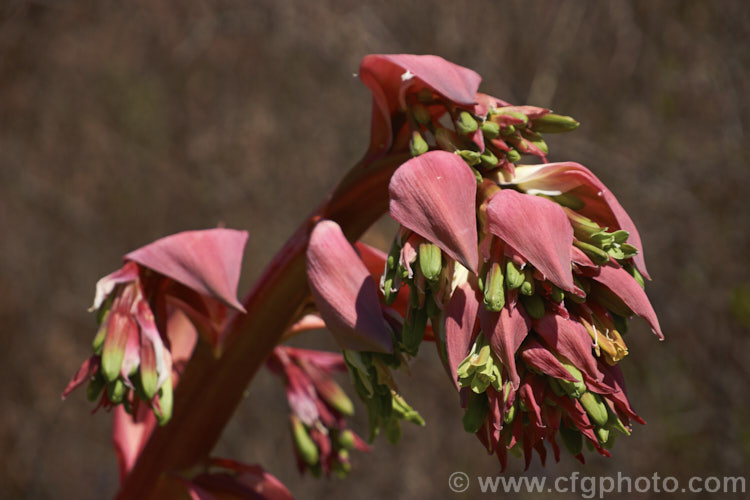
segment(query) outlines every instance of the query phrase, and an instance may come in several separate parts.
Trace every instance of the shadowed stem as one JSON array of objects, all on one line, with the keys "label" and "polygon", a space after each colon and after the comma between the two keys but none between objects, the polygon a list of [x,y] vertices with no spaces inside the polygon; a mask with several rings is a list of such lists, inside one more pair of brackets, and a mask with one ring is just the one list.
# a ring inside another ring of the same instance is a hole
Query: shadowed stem
[{"label": "shadowed stem", "polygon": [[389,180],[394,170],[409,157],[398,153],[373,162],[359,161],[328,198],[306,219],[273,259],[244,301],[247,314],[234,316],[228,323],[224,350],[218,359],[206,342],[199,341],[176,387],[173,417],[167,426],[156,428],[127,478],[123,482],[118,498],[153,498],[160,478],[166,473],[192,467],[206,458],[242,399],[247,386],[294,318],[294,314],[309,294],[305,269],[305,252],[310,230],[320,218],[335,220],[350,240],[357,240],[387,209]]}]

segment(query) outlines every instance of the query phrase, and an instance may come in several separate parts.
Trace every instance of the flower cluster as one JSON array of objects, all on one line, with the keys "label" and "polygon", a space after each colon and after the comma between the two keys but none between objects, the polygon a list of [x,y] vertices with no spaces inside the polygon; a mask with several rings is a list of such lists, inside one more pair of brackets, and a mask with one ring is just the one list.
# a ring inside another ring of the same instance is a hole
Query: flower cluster
[{"label": "flower cluster", "polygon": [[[571,131],[579,125],[574,119],[532,106],[517,106],[477,92],[480,79],[476,73],[433,56],[383,55],[365,57],[359,73],[373,93],[374,110],[370,157],[408,151],[413,158],[396,169],[389,186],[390,214],[401,226],[386,257],[379,298],[361,268],[353,279],[351,268],[361,265],[355,252],[332,259],[330,272],[349,273],[349,279],[332,286],[329,275],[317,275],[309,257],[318,250],[314,228],[308,252],[308,277],[325,323],[346,324],[357,350],[382,350],[385,345],[396,358],[415,355],[430,326],[445,366],[461,395],[465,425],[505,467],[508,452],[524,455],[528,466],[533,449],[545,460],[547,441],[559,459],[558,438],[580,460],[583,441],[605,456],[618,433],[629,434],[631,421],[643,422],[630,406],[618,362],[629,353],[623,338],[630,316],[643,316],[658,336],[662,334],[655,314],[643,290],[646,269],[640,238],[632,221],[611,192],[588,169],[576,163],[547,163],[548,148],[541,134]],[[319,293],[321,287],[345,285],[351,287],[348,294]],[[392,314],[397,300],[403,305],[400,314]]]},{"label": "flower cluster", "polygon": [[340,354],[281,346],[277,346],[265,364],[271,372],[283,378],[288,402],[291,409],[290,426],[298,468],[301,473],[308,469],[316,476],[333,472],[343,478],[350,469],[349,452],[354,449],[369,451],[369,447],[352,431],[346,428],[346,417],[353,415],[354,409],[352,402],[333,378],[335,372],[347,372],[346,364]]},{"label": "flower cluster", "polygon": [[[661,339],[659,322],[644,290],[647,274],[639,232],[616,198],[591,171],[576,162],[548,163],[544,134],[576,130],[578,121],[535,106],[518,106],[478,92],[480,75],[435,56],[375,55],[364,57],[358,74],[374,95],[369,153],[352,176],[367,178],[360,186],[377,188],[388,173],[388,212],[400,226],[387,254],[363,244],[351,245],[328,202],[295,234],[246,301],[249,310],[279,320],[269,326],[279,334],[289,317],[277,314],[284,305],[261,309],[263,295],[286,298],[287,291],[303,303],[307,292],[301,285],[301,253],[315,311],[298,302],[289,334],[325,325],[344,354],[275,346],[265,365],[283,381],[291,411],[290,427],[300,473],[346,476],[350,468],[349,451],[370,449],[346,424],[354,406],[332,376],[348,370],[356,392],[368,411],[370,442],[381,432],[394,444],[400,438],[402,421],[424,426],[424,419],[402,398],[392,372],[405,367],[424,342],[432,340],[464,408],[463,424],[505,468],[509,454],[523,457],[528,468],[535,450],[544,464],[550,446],[556,461],[562,446],[583,462],[583,444],[608,457],[617,435],[630,435],[632,422],[644,423],[631,407],[619,363],[629,354],[624,335],[631,316],[641,316]],[[204,396],[200,364],[221,383],[231,379],[240,365],[250,377],[273,344],[261,345],[255,362],[244,365],[249,344],[228,310],[246,312],[235,296],[247,233],[223,229],[184,232],[164,238],[125,255],[123,267],[98,281],[93,307],[99,324],[90,358],[85,361],[62,395],[88,382],[88,397],[102,408],[115,408],[114,440],[123,480],[130,473],[157,423],[165,425],[172,415],[172,392],[181,372],[174,367],[187,360],[200,337],[200,354],[216,354],[214,365],[202,355],[180,387],[196,397]],[[206,456],[205,450],[189,460],[195,467],[177,471],[152,468],[166,448],[150,445],[145,477],[195,498],[290,498],[288,490],[260,467]],[[156,437],[199,426],[173,424]],[[136,473],[128,486],[154,486]],[[226,385],[213,384],[211,395],[225,394]],[[378,196],[358,199],[360,208]],[[198,413],[203,426],[215,423]],[[241,346],[223,357],[224,347]],[[263,329],[263,320],[247,328]]]},{"label": "flower cluster", "polygon": [[184,340],[167,334],[167,323],[173,312],[178,309],[191,318],[196,327],[216,348],[220,347],[219,326],[224,319],[228,307],[244,310],[236,298],[242,254],[247,237],[246,232],[221,229],[178,233],[156,241],[126,255],[124,267],[98,280],[92,311],[96,311],[99,327],[93,342],[93,355],[84,362],[63,393],[63,399],[74,389],[88,382],[88,399],[107,409],[120,405],[135,418],[142,403],[151,408],[159,424],[165,424],[171,418],[173,399],[173,361],[171,353],[172,342]]}]

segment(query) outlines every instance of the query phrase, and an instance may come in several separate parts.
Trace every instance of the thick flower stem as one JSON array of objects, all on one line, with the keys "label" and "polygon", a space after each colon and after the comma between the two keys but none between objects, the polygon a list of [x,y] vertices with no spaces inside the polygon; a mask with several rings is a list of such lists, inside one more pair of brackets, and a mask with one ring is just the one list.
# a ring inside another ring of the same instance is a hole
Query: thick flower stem
[{"label": "thick flower stem", "polygon": [[305,251],[310,230],[317,220],[324,218],[336,221],[350,240],[355,240],[387,210],[388,184],[392,172],[409,157],[404,154],[387,156],[374,162],[360,161],[333,192],[301,225],[274,258],[243,302],[248,314],[236,316],[228,323],[224,352],[217,358],[208,344],[199,342],[181,377],[175,393],[174,415],[169,424],[154,431],[130,474],[123,482],[118,498],[154,498],[159,480],[166,474],[194,466],[207,457],[241,400],[248,385],[259,368],[278,343],[299,307],[309,295],[305,270]]}]

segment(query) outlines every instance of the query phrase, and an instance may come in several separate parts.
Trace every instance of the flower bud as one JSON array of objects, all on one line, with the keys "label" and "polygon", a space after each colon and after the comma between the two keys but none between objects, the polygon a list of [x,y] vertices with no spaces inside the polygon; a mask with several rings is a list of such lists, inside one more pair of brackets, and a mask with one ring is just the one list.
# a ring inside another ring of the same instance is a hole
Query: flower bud
[{"label": "flower bud", "polygon": [[442,254],[440,249],[437,245],[430,243],[421,243],[419,246],[419,259],[420,269],[426,280],[434,282],[440,278],[442,270]]},{"label": "flower bud", "polygon": [[548,383],[550,387],[554,394],[558,396],[562,396],[566,395],[558,380],[552,377],[548,377]]},{"label": "flower bud", "polygon": [[508,410],[505,414],[503,418],[503,422],[507,425],[513,422],[515,418],[517,410],[518,403],[514,401],[514,403]]},{"label": "flower bud", "polygon": [[510,149],[506,154],[506,159],[512,163],[515,163],[519,161],[520,161],[521,157],[520,153],[516,150],[514,149]]},{"label": "flower bud", "polygon": [[565,298],[565,294],[561,289],[554,285],[552,285],[551,289],[550,296],[553,301],[557,303],[561,303],[564,299]]},{"label": "flower bud", "polygon": [[395,418],[389,418],[385,423],[384,427],[386,438],[391,444],[396,445],[400,440],[402,432],[401,429],[401,423],[399,419]]},{"label": "flower bud", "polygon": [[582,373],[573,365],[561,358],[560,361],[563,366],[576,380],[576,382],[572,382],[564,379],[557,379],[557,382],[566,394],[574,398],[580,398],[587,389],[583,381]]},{"label": "flower bud", "polygon": [[530,296],[534,294],[535,288],[534,280],[533,276],[533,272],[528,268],[524,270],[524,281],[521,286],[520,289],[522,295]]},{"label": "flower bud", "polygon": [[354,434],[350,429],[346,429],[337,434],[337,442],[340,448],[347,450],[352,450],[355,446],[355,439]]},{"label": "flower bud", "polygon": [[102,317],[99,328],[96,335],[92,342],[92,346],[94,354],[101,356],[105,339],[107,334],[107,327],[108,323],[109,311],[106,311]]},{"label": "flower bud", "polygon": [[477,122],[471,114],[466,111],[461,111],[456,122],[456,129],[459,134],[464,135],[469,135],[475,132],[478,128]]},{"label": "flower bud", "polygon": [[539,149],[542,153],[547,154],[549,153],[549,148],[547,144],[544,140],[540,139],[538,140],[530,141],[535,147]]},{"label": "flower bud", "polygon": [[511,110],[507,110],[501,107],[495,110],[493,114],[493,119],[500,121],[500,122],[509,121],[517,125],[526,125],[528,122],[528,117],[524,114],[520,112]]},{"label": "flower bud", "polygon": [[645,288],[645,281],[643,277],[639,271],[633,266],[629,266],[628,270],[633,277],[638,283],[641,287],[641,288]]},{"label": "flower bud", "polygon": [[505,304],[504,285],[504,277],[500,263],[494,261],[490,266],[484,286],[484,302],[485,306],[488,311],[497,312],[501,311]]},{"label": "flower bud", "polygon": [[[401,341],[403,345],[403,350],[410,354],[416,355],[420,344],[424,337],[428,319],[427,311],[425,307],[418,308],[412,306],[407,312],[405,320],[403,324],[401,335],[402,335]],[[411,294],[418,293],[416,287],[412,287]]]},{"label": "flower bud", "polygon": [[506,264],[506,273],[505,280],[506,286],[508,290],[514,290],[522,286],[525,280],[525,275],[517,268],[515,264],[512,260],[508,260]]},{"label": "flower bud", "polygon": [[166,425],[171,418],[173,411],[174,400],[173,399],[173,390],[171,376],[164,381],[159,389],[159,406],[158,411],[155,411],[157,421],[159,425]]},{"label": "flower bud", "polygon": [[586,390],[581,396],[579,400],[589,416],[592,422],[599,426],[604,426],[607,424],[609,417],[606,405],[601,399],[601,397]]},{"label": "flower bud", "polygon": [[117,404],[122,402],[126,392],[126,388],[122,379],[119,378],[113,382],[112,382],[107,385],[107,396],[112,403]]},{"label": "flower bud", "polygon": [[585,203],[582,199],[575,195],[570,193],[564,193],[554,196],[550,196],[549,198],[564,207],[574,210],[579,210],[585,207]]},{"label": "flower bud", "polygon": [[492,168],[496,166],[499,162],[498,158],[496,157],[490,149],[486,149],[484,153],[482,153],[480,157],[481,161],[481,165],[485,168]]},{"label": "flower bud", "polygon": [[531,295],[520,295],[519,298],[529,316],[534,319],[541,319],[545,313],[545,309],[544,302],[541,296],[537,294],[533,294]]},{"label": "flower bud", "polygon": [[414,130],[412,134],[409,144],[410,153],[412,157],[418,156],[425,153],[429,150],[429,146],[418,131]]},{"label": "flower bud", "polygon": [[391,390],[392,398],[392,404],[393,412],[400,418],[417,425],[424,426],[425,422],[421,415],[416,411],[398,394],[392,391]]},{"label": "flower bud", "polygon": [[558,133],[571,131],[576,129],[581,124],[571,117],[559,115],[550,113],[536,119],[531,122],[531,127],[534,131],[544,133]]},{"label": "flower bud", "polygon": [[317,391],[323,400],[335,410],[341,414],[346,416],[350,416],[354,414],[354,408],[352,402],[341,387],[331,378],[316,382],[316,387]]},{"label": "flower bud", "polygon": [[475,166],[480,164],[482,160],[481,159],[481,153],[476,151],[466,150],[457,151],[461,157],[471,166]]},{"label": "flower bud", "polygon": [[612,449],[616,440],[616,434],[612,432],[608,432],[608,436],[607,440],[601,443],[602,447],[607,450]]},{"label": "flower bud", "polygon": [[497,138],[500,134],[500,128],[498,124],[490,121],[483,121],[480,127],[484,137],[491,140]]},{"label": "flower bud", "polygon": [[335,474],[340,478],[345,478],[351,470],[351,464],[349,460],[349,454],[347,450],[339,450],[338,454],[335,461],[333,462],[332,469]]},{"label": "flower bud", "polygon": [[386,306],[392,304],[397,298],[401,282],[398,276],[400,267],[399,260],[401,247],[398,236],[393,242],[385,263],[385,269],[382,277],[380,286]]},{"label": "flower bud", "polygon": [[294,444],[298,452],[301,459],[308,465],[313,466],[319,462],[319,451],[304,425],[295,415],[291,415],[291,427]]},{"label": "flower bud", "polygon": [[573,243],[576,247],[583,251],[586,255],[590,257],[595,264],[601,265],[606,264],[610,258],[608,253],[601,249],[597,247],[579,240],[575,239]]},{"label": "flower bud", "polygon": [[610,434],[609,430],[603,427],[598,427],[595,429],[595,433],[598,441],[602,444],[604,444],[609,441]]},{"label": "flower bud", "polygon": [[500,130],[500,134],[505,137],[508,137],[516,133],[516,129],[514,125],[510,125],[506,127],[502,127]]},{"label": "flower bud", "polygon": [[125,314],[118,311],[111,313],[109,318],[106,337],[103,344],[101,364],[101,371],[105,379],[110,382],[114,382],[119,376],[122,363],[124,356],[130,328],[136,328],[132,320]]}]

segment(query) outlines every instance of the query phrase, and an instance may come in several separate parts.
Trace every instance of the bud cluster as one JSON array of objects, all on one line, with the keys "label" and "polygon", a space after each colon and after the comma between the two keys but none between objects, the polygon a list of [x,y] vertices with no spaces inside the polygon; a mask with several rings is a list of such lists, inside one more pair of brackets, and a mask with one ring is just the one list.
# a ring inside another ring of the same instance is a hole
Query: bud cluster
[{"label": "bud cluster", "polygon": [[426,425],[423,418],[410,406],[398,392],[390,371],[391,368],[398,368],[404,364],[406,360],[400,359],[399,355],[350,351],[344,351],[344,357],[358,395],[367,407],[369,426],[369,433],[368,440],[372,442],[382,429],[389,442],[396,444],[401,438],[401,420],[422,426]]},{"label": "bud cluster", "polygon": [[445,292],[449,290],[453,279],[454,260],[444,257],[440,247],[411,231],[403,230],[396,235],[386,261],[384,274],[381,278],[381,291],[386,305],[392,305],[404,285],[408,298],[405,314],[400,329],[400,335],[396,343],[397,349],[411,356],[415,356],[428,328],[428,320],[438,318],[445,298]]},{"label": "bud cluster", "polygon": [[353,432],[346,428],[346,418],[354,414],[353,404],[333,377],[333,373],[347,371],[342,355],[332,353],[277,346],[267,361],[267,367],[276,375],[283,378],[288,401],[291,409],[290,426],[298,468],[302,474],[307,469],[316,477],[333,473],[340,477],[346,476],[350,469],[349,452],[354,449],[369,451],[369,447]]},{"label": "bud cluster", "polygon": [[408,150],[414,157],[432,150],[442,150],[457,153],[475,170],[481,172],[502,169],[512,174],[516,163],[520,161],[523,155],[530,155],[545,160],[549,149],[541,134],[573,131],[580,125],[573,118],[552,113],[547,109],[531,106],[516,106],[489,96],[477,94],[478,105],[471,107],[457,105],[426,88],[415,94],[407,96],[406,116],[411,130]]},{"label": "bud cluster", "polygon": [[[410,159],[395,172],[390,185],[390,215],[401,224],[386,261],[380,289],[387,305],[406,287],[409,292],[401,337],[396,338],[399,350],[415,356],[426,331],[432,330],[440,352],[461,394],[465,429],[477,436],[505,467],[508,452],[525,456],[528,467],[533,449],[545,460],[547,441],[559,460],[558,433],[567,449],[582,461],[582,442],[607,457],[618,433],[629,435],[631,419],[643,423],[628,403],[618,362],[629,353],[623,338],[630,316],[643,316],[657,335],[662,336],[654,313],[643,291],[645,269],[635,226],[614,197],[592,173],[578,163],[547,164],[548,147],[541,134],[572,131],[579,125],[574,119],[532,106],[518,106],[478,93],[473,104],[453,101],[426,82],[401,87],[399,109],[408,125]],[[520,162],[525,157],[544,162],[525,165]]]},{"label": "bud cluster", "polygon": [[98,294],[92,309],[96,311],[99,327],[92,344],[93,356],[85,362],[64,393],[63,397],[88,380],[87,398],[91,401],[99,401],[97,408],[102,407],[109,409],[121,403],[128,413],[135,415],[139,404],[145,404],[152,408],[159,424],[164,424],[171,418],[173,402],[171,375],[172,360],[166,339],[159,331],[151,306],[146,299],[147,292],[158,278],[148,271],[140,273],[137,263],[129,262],[121,269],[102,279],[98,288]]}]

